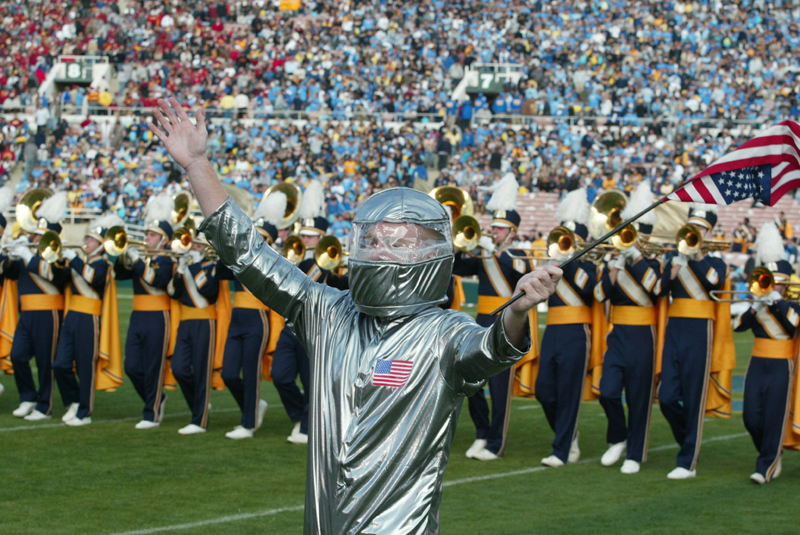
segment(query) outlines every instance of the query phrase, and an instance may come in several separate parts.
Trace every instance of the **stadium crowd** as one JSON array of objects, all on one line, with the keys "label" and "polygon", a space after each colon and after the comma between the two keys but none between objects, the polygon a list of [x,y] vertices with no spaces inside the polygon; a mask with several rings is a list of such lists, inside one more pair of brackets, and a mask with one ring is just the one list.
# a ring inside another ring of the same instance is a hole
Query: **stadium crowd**
[{"label": "stadium crowd", "polygon": [[[388,1],[303,2],[299,11],[278,11],[278,2],[175,2],[135,1],[67,3],[45,0],[1,4],[0,53],[0,105],[36,107],[35,124],[0,119],[0,175],[8,175],[14,161],[24,160],[24,175],[17,187],[20,192],[35,184],[69,189],[75,208],[114,208],[130,222],[139,222],[147,197],[172,183],[179,188],[180,174],[146,128],[147,110],[159,96],[176,96],[188,107],[204,106],[215,118],[208,144],[222,181],[242,187],[258,198],[271,183],[289,179],[302,183],[320,177],[328,186],[330,219],[344,220],[361,199],[380,188],[436,177],[436,184],[455,183],[468,189],[481,209],[493,180],[512,170],[527,190],[561,190],[585,183],[592,190],[611,187],[629,189],[645,176],[663,193],[753,134],[744,119],[766,124],[798,115],[797,49],[800,8],[789,2],[584,2],[493,2],[425,3]],[[118,120],[113,126],[87,118],[80,124],[66,124],[56,113],[97,99],[82,88],[66,88],[53,103],[35,93],[59,54],[105,55],[113,63],[120,88],[111,97]],[[451,97],[466,68],[477,62],[517,63],[524,76],[490,101],[483,94],[459,104]],[[312,122],[258,120],[284,112],[296,118],[311,114]],[[522,121],[521,114],[556,117]],[[328,119],[359,118],[342,124]]]}]

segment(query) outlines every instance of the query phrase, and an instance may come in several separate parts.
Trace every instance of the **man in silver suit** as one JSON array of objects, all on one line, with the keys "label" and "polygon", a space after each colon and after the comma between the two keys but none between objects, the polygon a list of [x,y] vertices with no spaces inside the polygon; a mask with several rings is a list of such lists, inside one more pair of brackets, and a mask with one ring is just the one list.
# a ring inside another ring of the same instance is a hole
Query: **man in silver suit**
[{"label": "man in silver suit", "polygon": [[511,366],[531,349],[528,310],[551,295],[562,273],[558,266],[527,274],[515,288],[526,295],[508,308],[491,328],[481,328],[468,315],[436,307],[445,300],[453,262],[450,217],[441,204],[418,191],[404,188],[387,189],[370,197],[358,211],[354,220],[349,260],[350,292],[315,283],[264,243],[252,222],[226,194],[205,155],[207,135],[202,111],[198,111],[195,126],[175,99],[158,101],[159,109],[154,114],[163,129],[150,125],[175,160],[185,168],[206,219],[200,227],[223,261],[255,296],[283,316],[309,354],[311,362],[310,424],[304,533],[438,533],[443,477],[463,400],[482,386],[486,379]]}]

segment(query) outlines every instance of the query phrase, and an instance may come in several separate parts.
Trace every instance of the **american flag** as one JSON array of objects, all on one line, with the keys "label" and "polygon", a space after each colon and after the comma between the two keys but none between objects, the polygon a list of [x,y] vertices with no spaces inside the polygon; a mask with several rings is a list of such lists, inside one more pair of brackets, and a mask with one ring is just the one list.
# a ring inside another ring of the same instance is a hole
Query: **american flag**
[{"label": "american flag", "polygon": [[766,130],[737,149],[721,158],[666,197],[666,200],[715,204],[728,204],[751,197],[758,199],[764,204],[772,206],[786,193],[800,186],[800,124],[793,121],[785,121]]},{"label": "american flag", "polygon": [[378,386],[401,387],[406,383],[413,367],[413,362],[396,360],[392,361],[388,360],[378,359],[373,376],[373,385]]}]

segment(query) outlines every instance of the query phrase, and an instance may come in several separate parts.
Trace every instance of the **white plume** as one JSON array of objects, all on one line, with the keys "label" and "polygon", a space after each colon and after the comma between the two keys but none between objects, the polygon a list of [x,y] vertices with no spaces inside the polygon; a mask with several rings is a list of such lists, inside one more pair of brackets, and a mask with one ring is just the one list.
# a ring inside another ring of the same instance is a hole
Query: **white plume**
[{"label": "white plume", "polygon": [[11,204],[14,198],[15,194],[13,189],[7,186],[2,186],[4,187],[0,187],[0,212],[4,212]]},{"label": "white plume", "polygon": [[587,198],[587,192],[585,188],[579,188],[568,193],[560,203],[556,211],[556,221],[560,222],[572,222],[584,224],[589,210],[589,204]]},{"label": "white plume", "polygon": [[499,210],[516,210],[517,201],[517,197],[519,190],[519,185],[512,173],[508,173],[500,180],[495,184],[492,195],[486,205],[487,210],[493,212]]},{"label": "white plume", "polygon": [[764,265],[787,259],[782,238],[780,232],[774,222],[767,222],[760,229],[755,245],[757,250],[756,259],[756,265]]},{"label": "white plume", "polygon": [[65,218],[67,209],[68,201],[67,193],[62,191],[54,194],[50,197],[44,200],[36,212],[37,219],[43,218],[49,223],[60,223]]},{"label": "white plume", "polygon": [[325,215],[325,197],[323,187],[320,181],[315,179],[310,182],[303,194],[302,204],[299,210],[300,218],[305,219],[317,217],[321,217]]},{"label": "white plume", "polygon": [[171,221],[171,216],[174,206],[174,202],[172,198],[169,194],[164,193],[152,196],[147,201],[146,212],[145,223],[148,224],[153,221],[157,220],[162,221]]},{"label": "white plume", "polygon": [[[627,220],[653,204],[654,198],[651,188],[651,183],[649,179],[645,179],[640,182],[637,187],[631,195],[625,208],[620,215],[622,219]],[[657,217],[655,210],[652,210],[638,219],[638,222],[651,225],[656,223]]]},{"label": "white plume", "polygon": [[279,228],[282,223],[287,204],[287,197],[284,192],[276,191],[263,199],[256,210],[252,219],[256,221],[262,218],[269,223]]},{"label": "white plume", "polygon": [[112,227],[117,226],[124,226],[124,220],[117,215],[112,213],[108,214],[102,215],[95,219],[90,223],[88,228],[92,231],[94,231],[99,228],[106,230]]}]

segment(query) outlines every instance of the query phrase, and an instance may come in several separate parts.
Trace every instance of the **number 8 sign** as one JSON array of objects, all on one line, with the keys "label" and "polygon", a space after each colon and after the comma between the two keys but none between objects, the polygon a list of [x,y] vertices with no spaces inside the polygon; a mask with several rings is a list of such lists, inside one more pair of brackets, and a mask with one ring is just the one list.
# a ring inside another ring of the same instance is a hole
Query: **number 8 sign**
[{"label": "number 8 sign", "polygon": [[82,77],[83,72],[82,66],[77,63],[68,63],[66,70],[66,77],[72,79],[78,79]]}]

